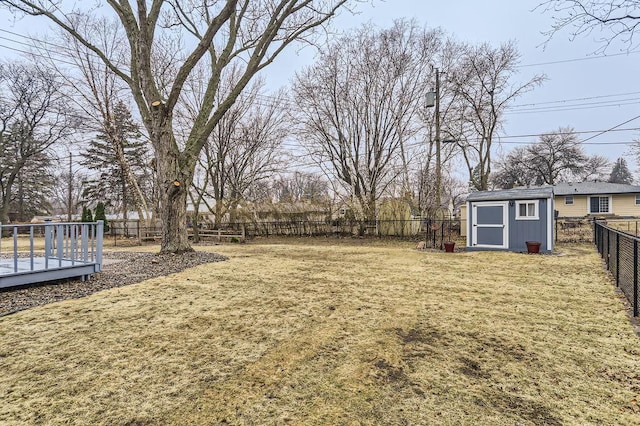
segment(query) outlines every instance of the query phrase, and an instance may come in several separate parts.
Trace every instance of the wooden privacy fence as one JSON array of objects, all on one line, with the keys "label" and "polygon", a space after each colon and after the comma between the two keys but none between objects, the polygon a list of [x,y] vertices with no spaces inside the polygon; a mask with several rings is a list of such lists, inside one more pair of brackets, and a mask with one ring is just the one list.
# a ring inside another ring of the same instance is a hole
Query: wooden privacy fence
[{"label": "wooden privacy fence", "polygon": [[[94,273],[100,272],[102,263],[103,221],[82,223],[64,223],[22,224],[0,225],[0,287],[5,287],[28,284],[73,277],[80,277],[84,280]],[[44,236],[44,241],[39,240],[36,248],[36,236]]]},{"label": "wooden privacy fence", "polygon": [[633,316],[639,316],[638,282],[640,270],[638,251],[640,240],[637,236],[615,229],[602,222],[593,221],[593,238],[598,251],[602,257],[606,264],[607,269],[611,272],[615,280],[616,285],[625,295],[632,306],[633,312]]}]

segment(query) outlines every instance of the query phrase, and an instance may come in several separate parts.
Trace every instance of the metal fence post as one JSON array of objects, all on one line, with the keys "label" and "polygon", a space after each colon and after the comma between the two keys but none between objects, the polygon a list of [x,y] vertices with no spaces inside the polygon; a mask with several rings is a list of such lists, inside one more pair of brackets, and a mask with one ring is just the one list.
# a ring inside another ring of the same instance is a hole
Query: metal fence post
[{"label": "metal fence post", "polygon": [[634,274],[633,283],[633,313],[634,317],[638,317],[638,303],[639,305],[638,295],[638,240],[634,239],[633,264]]},{"label": "metal fence post", "polygon": [[615,274],[616,286],[619,287],[620,279],[619,280],[620,272],[619,274],[620,269],[619,264],[620,256],[619,251],[620,253],[620,246],[619,242],[620,238],[620,234],[616,232],[616,252],[615,257],[616,261],[615,266]]},{"label": "metal fence post", "polygon": [[607,264],[607,269],[610,270],[611,270],[611,232],[608,228],[607,231],[607,260],[606,258]]}]

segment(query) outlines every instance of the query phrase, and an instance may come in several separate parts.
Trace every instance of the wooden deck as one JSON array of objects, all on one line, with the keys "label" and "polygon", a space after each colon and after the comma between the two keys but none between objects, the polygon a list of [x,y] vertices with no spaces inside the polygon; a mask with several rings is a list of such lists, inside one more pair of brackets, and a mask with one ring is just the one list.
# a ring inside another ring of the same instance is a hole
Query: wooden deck
[{"label": "wooden deck", "polygon": [[16,286],[69,278],[81,278],[83,281],[88,278],[93,274],[100,271],[100,266],[96,263],[77,261],[63,260],[55,258],[36,257],[29,259],[19,259],[15,265],[13,260],[5,259],[0,260],[0,288]]},{"label": "wooden deck", "polygon": [[[17,286],[70,278],[88,279],[92,274],[100,272],[102,263],[102,249],[103,225],[100,221],[95,223],[51,223],[30,225],[0,225],[0,288]],[[34,249],[34,235],[44,235],[45,244],[44,253],[37,253]],[[25,235],[29,237],[28,251],[19,251],[18,235]]]}]

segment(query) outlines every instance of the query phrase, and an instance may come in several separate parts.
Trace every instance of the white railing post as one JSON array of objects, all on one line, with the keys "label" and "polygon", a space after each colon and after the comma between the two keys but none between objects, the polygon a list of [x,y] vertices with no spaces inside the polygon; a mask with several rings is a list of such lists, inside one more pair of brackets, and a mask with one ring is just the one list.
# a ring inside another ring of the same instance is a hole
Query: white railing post
[{"label": "white railing post", "polygon": [[104,227],[104,223],[101,219],[97,221],[96,250],[96,254],[97,272],[101,272],[102,262],[102,252]]},{"label": "white railing post", "polygon": [[81,254],[83,263],[88,261],[88,259],[89,229],[90,225],[84,222],[81,226],[81,249],[82,253]]},{"label": "white railing post", "polygon": [[18,248],[17,250],[18,243],[17,239],[18,233],[18,228],[17,226],[13,226],[13,246],[14,266],[14,272],[18,272]]},{"label": "white railing post", "polygon": [[48,264],[52,251],[52,243],[51,239],[52,235],[51,223],[51,219],[47,219],[44,226],[45,244],[45,269],[48,269]]},{"label": "white railing post", "polygon": [[30,270],[33,271],[34,269],[34,225],[29,225],[29,229],[30,247]]}]

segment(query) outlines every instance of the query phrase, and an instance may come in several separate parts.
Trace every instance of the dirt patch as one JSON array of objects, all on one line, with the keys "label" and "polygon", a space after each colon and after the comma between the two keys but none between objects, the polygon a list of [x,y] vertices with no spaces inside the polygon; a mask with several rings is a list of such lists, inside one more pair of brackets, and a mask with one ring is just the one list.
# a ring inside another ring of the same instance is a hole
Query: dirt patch
[{"label": "dirt patch", "polygon": [[487,404],[498,410],[502,413],[509,415],[515,415],[521,418],[529,421],[535,425],[546,426],[558,426],[563,424],[552,412],[549,408],[537,402],[528,400],[519,396],[501,392],[485,393],[485,399],[481,402],[476,401],[476,404]]},{"label": "dirt patch", "polygon": [[435,345],[437,341],[441,339],[442,337],[441,333],[434,329],[425,330],[421,324],[418,324],[417,326],[408,330],[399,329],[395,329],[396,334],[401,338],[403,344],[420,344]]},{"label": "dirt patch", "polygon": [[402,367],[398,366],[394,366],[387,361],[383,359],[378,361],[373,365],[377,368],[376,378],[388,383],[403,384],[401,385],[407,384],[409,380]]},{"label": "dirt patch", "polygon": [[502,358],[506,358],[518,362],[532,362],[537,360],[537,354],[526,349],[522,344],[518,343],[508,342],[496,337],[485,337],[472,333],[470,333],[466,335],[477,342],[475,352],[480,353],[487,353],[491,355],[498,355]]},{"label": "dirt patch", "polygon": [[478,378],[487,379],[491,378],[491,374],[483,369],[480,363],[474,360],[465,357],[461,357],[460,360],[464,366],[459,371],[466,376],[473,378]]}]

